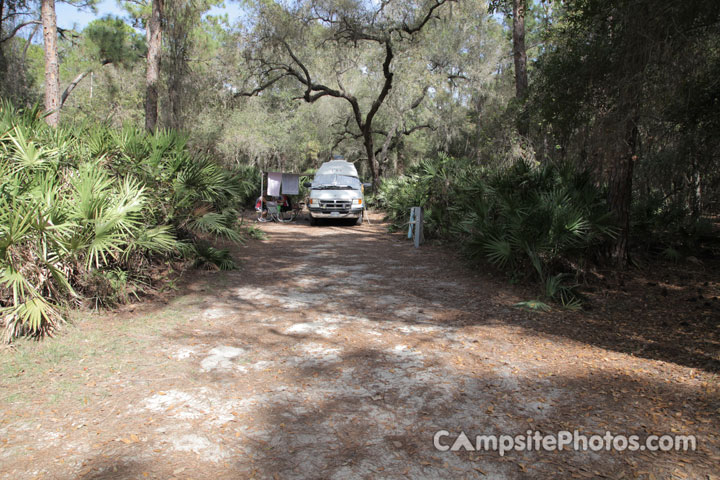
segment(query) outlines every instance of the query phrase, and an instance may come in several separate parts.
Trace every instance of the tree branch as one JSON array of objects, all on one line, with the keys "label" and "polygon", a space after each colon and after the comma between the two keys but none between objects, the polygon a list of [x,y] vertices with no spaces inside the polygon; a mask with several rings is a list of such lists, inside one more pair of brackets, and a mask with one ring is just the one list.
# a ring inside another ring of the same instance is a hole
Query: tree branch
[{"label": "tree branch", "polygon": [[411,104],[409,110],[413,110],[417,108],[421,104],[425,97],[430,86],[426,86],[423,90],[419,97],[414,100]]},{"label": "tree branch", "polygon": [[393,74],[390,70],[390,65],[394,56],[389,38],[385,44],[386,55],[383,65],[383,73],[385,80],[382,89],[380,93],[373,103],[366,117],[365,124],[370,125],[375,115],[390,91],[392,87]]},{"label": "tree branch", "polygon": [[[95,70],[91,69],[82,73],[75,77],[62,94],[59,108],[63,108],[64,104],[68,97],[76,87],[87,75],[91,74]],[[109,60],[104,60],[101,65],[102,67],[113,62]]]},{"label": "tree branch", "polygon": [[257,87],[249,92],[238,92],[233,95],[236,98],[242,96],[252,97],[257,95],[271,86],[278,81],[288,76],[288,74],[283,74],[271,79]]},{"label": "tree branch", "polygon": [[436,0],[436,3],[429,8],[425,15],[418,24],[411,27],[405,24],[399,30],[410,35],[416,33],[422,29],[433,17],[435,11],[446,3],[451,2],[456,0]]},{"label": "tree branch", "polygon": [[[394,133],[391,129],[392,136],[388,135],[382,149],[378,149],[375,154],[378,155],[384,151],[386,156],[388,151],[394,150],[400,142],[400,137],[408,136],[420,130],[424,129],[428,129],[434,131],[438,128],[429,124],[424,124],[415,126],[409,129],[406,129],[400,132],[395,131]],[[385,144],[389,145],[387,149],[385,149]],[[393,139],[391,143],[388,142],[389,139]],[[379,131],[374,133],[380,133]]]},{"label": "tree branch", "polygon": [[22,59],[23,64],[27,63],[26,62],[27,56],[27,52],[29,47],[32,43],[32,40],[37,33],[41,26],[41,24],[37,23],[34,27],[29,36],[23,48]]},{"label": "tree branch", "polygon": [[0,39],[0,43],[3,43],[11,39],[16,35],[18,31],[25,27],[29,25],[38,25],[42,23],[38,20],[31,20],[33,21],[24,22],[20,24],[17,25],[8,35],[3,38]]}]

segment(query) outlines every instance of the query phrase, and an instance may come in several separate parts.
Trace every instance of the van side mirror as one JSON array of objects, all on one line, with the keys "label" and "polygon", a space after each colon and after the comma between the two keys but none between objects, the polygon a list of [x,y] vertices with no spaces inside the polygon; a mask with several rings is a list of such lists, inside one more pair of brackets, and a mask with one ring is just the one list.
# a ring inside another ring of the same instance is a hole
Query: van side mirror
[{"label": "van side mirror", "polygon": [[364,190],[365,189],[372,189],[372,183],[363,183]]},{"label": "van side mirror", "polygon": [[312,184],[311,182],[304,182],[303,185],[306,188],[311,188]]}]

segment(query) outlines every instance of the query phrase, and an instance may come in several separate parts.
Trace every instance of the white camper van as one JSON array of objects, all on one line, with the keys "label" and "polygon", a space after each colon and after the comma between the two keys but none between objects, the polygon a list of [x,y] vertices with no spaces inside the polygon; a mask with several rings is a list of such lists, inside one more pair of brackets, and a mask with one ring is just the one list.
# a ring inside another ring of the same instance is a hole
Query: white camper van
[{"label": "white camper van", "polygon": [[333,160],[324,163],[317,171],[312,182],[305,184],[310,190],[308,205],[311,224],[315,225],[318,219],[327,218],[353,218],[359,226],[362,223],[365,205],[363,192],[365,186],[359,179],[357,171],[353,164],[344,160]]}]

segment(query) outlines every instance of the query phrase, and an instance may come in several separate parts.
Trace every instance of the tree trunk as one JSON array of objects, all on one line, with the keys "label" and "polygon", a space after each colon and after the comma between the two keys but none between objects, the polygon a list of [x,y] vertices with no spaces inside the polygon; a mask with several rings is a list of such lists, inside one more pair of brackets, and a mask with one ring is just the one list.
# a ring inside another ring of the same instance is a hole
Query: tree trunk
[{"label": "tree trunk", "polygon": [[634,163],[637,159],[636,150],[638,131],[636,124],[636,118],[631,118],[626,121],[625,130],[625,149],[616,156],[610,172],[609,185],[609,205],[616,218],[619,230],[611,251],[612,260],[617,267],[624,268],[629,262],[629,251],[630,217],[632,201],[632,186]]},{"label": "tree trunk", "polygon": [[157,126],[158,110],[158,83],[160,68],[162,41],[163,0],[152,0],[152,10],[147,32],[148,46],[147,59],[146,82],[145,121],[145,126],[148,131],[155,131]]},{"label": "tree trunk", "polygon": [[41,17],[43,28],[45,60],[45,110],[50,113],[46,116],[46,123],[53,127],[57,126],[59,122],[60,90],[59,81],[59,69],[57,47],[57,28],[55,6],[55,0],[42,0],[41,7]]},{"label": "tree trunk", "polygon": [[379,168],[377,173],[380,174],[380,169],[382,164],[388,165],[387,161],[388,159],[388,153],[392,144],[396,134],[398,134],[398,130],[400,126],[398,121],[396,121],[388,132],[382,146],[379,150],[376,155],[376,160]]},{"label": "tree trunk", "polygon": [[525,42],[525,26],[526,0],[513,0],[513,49],[515,76],[516,92],[517,99],[520,100],[521,104],[516,123],[519,134],[523,137],[527,137],[529,130],[529,124],[528,117],[522,106],[522,104],[527,97],[528,86],[527,69],[527,58]]},{"label": "tree trunk", "polygon": [[518,99],[526,99],[528,87],[527,68],[527,58],[525,42],[525,26],[526,0],[513,0],[513,51],[515,71],[516,95]]},{"label": "tree trunk", "polygon": [[691,197],[691,210],[692,218],[695,220],[699,219],[702,214],[702,199],[701,176],[697,158],[694,154],[693,156],[691,167],[692,166],[690,191]]},{"label": "tree trunk", "polygon": [[363,134],[364,144],[368,158],[368,164],[371,171],[373,187],[376,191],[379,186],[379,182],[380,174],[374,150],[374,143],[371,130],[368,128],[363,128]]},{"label": "tree trunk", "polygon": [[[0,48],[0,78],[4,83],[6,80],[6,73],[7,69],[6,60],[4,56],[4,52],[2,48]],[[5,6],[5,0],[0,0],[0,39],[4,38],[3,37],[3,26]]]},{"label": "tree trunk", "polygon": [[[183,111],[181,90],[182,88],[181,71],[174,65],[167,76],[168,98],[167,96],[169,118],[167,118],[169,127],[178,130],[182,130],[184,126],[183,124],[182,111]],[[166,73],[167,71],[167,62],[166,64]]]}]

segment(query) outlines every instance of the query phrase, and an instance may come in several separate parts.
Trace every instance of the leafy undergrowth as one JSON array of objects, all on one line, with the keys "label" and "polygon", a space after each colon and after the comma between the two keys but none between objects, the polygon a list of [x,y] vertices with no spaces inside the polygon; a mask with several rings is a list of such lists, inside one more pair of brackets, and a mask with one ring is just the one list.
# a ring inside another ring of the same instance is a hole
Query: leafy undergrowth
[{"label": "leafy undergrowth", "polygon": [[0,281],[0,326],[4,327],[6,341],[19,336],[50,334],[65,318],[69,307],[86,303],[96,306],[111,306],[139,296],[154,279],[149,273],[178,260],[192,261],[199,266],[226,269],[235,267],[228,252],[213,246],[213,238],[225,238],[235,242],[242,242],[236,207],[251,195],[257,173],[254,169],[228,170],[208,157],[191,153],[184,135],[171,131],[159,131],[152,136],[137,128],[114,129],[100,125],[75,126],[53,129],[46,126],[38,109],[16,110],[7,102],[0,105]]},{"label": "leafy undergrowth", "polygon": [[[536,284],[538,299],[517,306],[528,310],[545,310],[550,307],[546,302],[555,303],[572,310],[581,308],[584,297],[581,286],[592,281],[597,269],[606,263],[609,247],[618,230],[606,199],[606,187],[597,183],[589,171],[578,168],[571,163],[541,163],[519,160],[507,166],[488,168],[467,159],[458,159],[441,156],[425,160],[402,176],[385,179],[374,199],[377,205],[386,211],[394,229],[406,228],[411,206],[424,207],[424,232],[427,238],[459,245],[466,256],[474,261],[485,261],[505,272],[512,283]],[[643,262],[669,261],[676,263],[692,262],[700,267],[704,260],[711,261],[720,254],[717,227],[709,218],[694,218],[684,203],[655,193],[634,203],[632,215],[632,254],[637,266]]]},{"label": "leafy undergrowth", "polygon": [[513,281],[532,281],[539,284],[543,298],[557,301],[568,308],[579,308],[580,300],[576,287],[578,277],[614,235],[616,230],[601,189],[594,185],[589,172],[577,169],[570,164],[531,164],[521,159],[509,167],[490,170],[480,167],[473,162],[441,156],[437,159],[424,161],[406,175],[384,182],[377,197],[378,204],[384,208],[396,226],[406,222],[410,206],[423,206],[425,229],[428,236],[459,243],[468,257],[476,260],[484,259],[509,273]]}]

